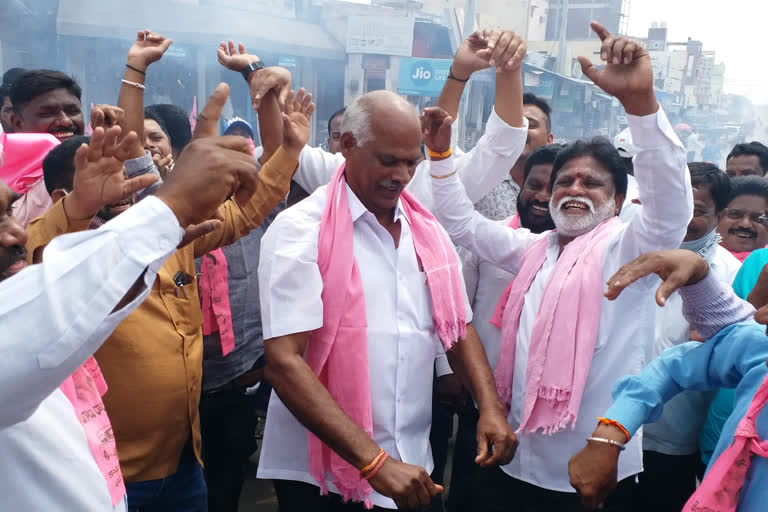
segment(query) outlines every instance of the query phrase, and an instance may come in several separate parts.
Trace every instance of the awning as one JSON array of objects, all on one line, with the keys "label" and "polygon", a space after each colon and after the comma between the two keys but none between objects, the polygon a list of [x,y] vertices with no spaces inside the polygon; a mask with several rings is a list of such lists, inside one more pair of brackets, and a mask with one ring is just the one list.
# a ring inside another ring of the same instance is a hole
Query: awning
[{"label": "awning", "polygon": [[268,15],[263,13],[229,7],[188,5],[167,0],[133,0],[126,2],[117,2],[101,0],[60,0],[57,21],[57,31],[59,35],[127,39],[135,39],[137,30],[149,28],[181,44],[210,45],[212,54],[221,41],[230,39],[244,43],[251,52],[258,54],[259,49],[280,54],[330,59],[345,59],[345,49],[321,26],[305,21]]}]

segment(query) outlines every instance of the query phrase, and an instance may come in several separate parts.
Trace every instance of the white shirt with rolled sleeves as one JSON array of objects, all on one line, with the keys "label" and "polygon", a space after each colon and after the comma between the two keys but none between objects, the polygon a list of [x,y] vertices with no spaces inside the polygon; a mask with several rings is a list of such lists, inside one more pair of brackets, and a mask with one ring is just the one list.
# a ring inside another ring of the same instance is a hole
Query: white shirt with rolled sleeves
[{"label": "white shirt with rolled sleeves", "polygon": [[[524,117],[524,125],[521,129],[510,126],[499,117],[494,107],[487,122],[485,132],[473,149],[466,154],[454,146],[455,160],[459,175],[471,200],[476,203],[495,187],[503,181],[521,154],[527,137],[528,121]],[[298,168],[293,179],[306,191],[311,194],[318,188],[328,183],[332,175],[344,161],[342,153],[332,154],[322,149],[307,146],[301,153]],[[429,165],[427,161],[423,161],[416,167],[415,172],[407,188],[428,210],[433,211],[432,191],[429,174]]]},{"label": "white shirt with rolled sleeves", "polygon": [[[655,302],[654,293],[658,280],[646,278],[630,286],[616,301],[602,300],[598,338],[575,429],[548,436],[538,433],[520,435],[517,453],[512,462],[501,468],[510,476],[543,488],[564,492],[573,492],[568,473],[568,459],[584,447],[585,439],[595,428],[599,416],[611,405],[611,386],[622,376],[639,373],[646,362],[646,348],[654,343]],[[603,277],[606,281],[622,266],[646,252],[679,247],[692,215],[692,192],[684,150],[661,107],[656,114],[640,117],[628,115],[628,121],[638,152],[635,158],[635,172],[642,206],[629,222],[619,225],[607,243],[603,257]],[[459,180],[452,176],[444,179],[432,179],[436,216],[456,243],[510,272],[517,273],[522,255],[532,242],[541,237],[549,238],[547,258],[527,293],[521,315],[516,348],[516,361],[511,410],[507,420],[514,429],[521,424],[530,337],[546,285],[559,255],[559,245],[556,233],[552,232],[536,235],[525,229],[512,230],[486,219],[474,212]],[[619,461],[618,478],[622,479],[642,471],[642,440],[639,434],[629,442]],[[449,159],[432,163],[431,174],[441,176],[452,173],[453,163]]]},{"label": "white shirt with rolled sleeves", "polygon": [[[105,480],[91,453],[86,435],[71,404],[58,386],[95,352],[124,318],[141,304],[149,293],[159,268],[176,249],[183,233],[173,212],[159,199],[150,196],[99,229],[56,237],[45,250],[42,264],[31,266],[0,284],[0,323],[3,332],[0,348],[0,474],[1,509],[19,511],[58,510],[84,511],[127,510],[125,499],[114,508]],[[135,299],[118,311],[112,311],[141,275],[145,288]]]},{"label": "white shirt with rolled sleeves", "polygon": [[[368,356],[373,420],[374,441],[394,458],[423,467],[430,473],[433,467],[429,438],[431,422],[433,376],[451,373],[445,352],[433,329],[432,307],[424,273],[419,267],[407,217],[398,204],[394,217],[400,221],[402,231],[398,248],[389,234],[345,184],[353,223],[354,251],[364,289],[367,317]],[[260,297],[265,343],[280,343],[272,338],[318,329],[323,323],[322,280],[317,263],[320,222],[326,199],[326,188],[322,187],[308,198],[280,214],[262,239],[259,279]],[[309,472],[307,432],[274,392],[271,396],[258,472],[258,478],[292,480],[318,485]],[[392,500],[374,492],[371,497],[374,505],[386,508],[396,508]],[[468,324],[473,316],[465,295]],[[329,475],[326,483],[331,492],[336,492]]]}]

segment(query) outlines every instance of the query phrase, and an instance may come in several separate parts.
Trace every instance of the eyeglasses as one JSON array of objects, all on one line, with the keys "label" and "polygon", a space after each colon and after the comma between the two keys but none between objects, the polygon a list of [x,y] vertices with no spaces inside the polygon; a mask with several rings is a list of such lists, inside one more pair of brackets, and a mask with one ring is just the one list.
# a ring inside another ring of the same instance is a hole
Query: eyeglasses
[{"label": "eyeglasses", "polygon": [[726,215],[728,219],[735,220],[737,221],[742,219],[747,216],[749,217],[752,223],[759,224],[764,226],[768,226],[768,215],[764,212],[754,212],[737,209],[726,208]]}]

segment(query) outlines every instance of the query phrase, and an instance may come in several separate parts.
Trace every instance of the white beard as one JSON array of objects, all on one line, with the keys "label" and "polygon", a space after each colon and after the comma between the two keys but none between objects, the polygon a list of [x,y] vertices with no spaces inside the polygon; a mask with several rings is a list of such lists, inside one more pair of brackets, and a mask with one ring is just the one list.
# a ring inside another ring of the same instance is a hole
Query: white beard
[{"label": "white beard", "polygon": [[[602,222],[611,219],[615,214],[616,202],[614,197],[606,201],[595,208],[594,203],[589,199],[585,197],[580,197],[566,196],[561,199],[556,206],[554,203],[554,198],[551,199],[549,207],[551,216],[556,227],[559,233],[568,237],[578,237],[590,231],[596,227]],[[574,215],[566,214],[561,208],[567,201],[577,201],[586,204],[589,208],[589,212],[582,215]]]}]

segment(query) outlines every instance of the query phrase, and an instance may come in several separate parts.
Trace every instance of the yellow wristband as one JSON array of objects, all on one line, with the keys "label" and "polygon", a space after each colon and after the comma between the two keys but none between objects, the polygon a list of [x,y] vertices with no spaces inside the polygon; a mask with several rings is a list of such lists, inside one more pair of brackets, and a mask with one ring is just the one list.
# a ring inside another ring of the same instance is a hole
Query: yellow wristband
[{"label": "yellow wristband", "polygon": [[365,475],[371,471],[377,466],[381,459],[386,453],[384,449],[381,449],[371,463],[360,470],[361,478],[365,478]]},{"label": "yellow wristband", "polygon": [[427,147],[427,152],[430,157],[433,158],[445,158],[452,155],[452,149],[450,146],[447,150],[441,153],[435,152],[428,148]]}]

